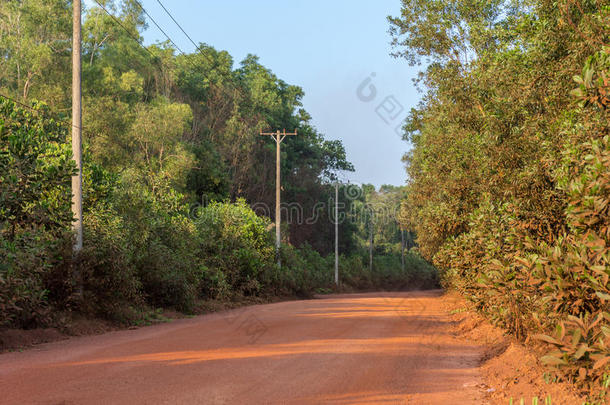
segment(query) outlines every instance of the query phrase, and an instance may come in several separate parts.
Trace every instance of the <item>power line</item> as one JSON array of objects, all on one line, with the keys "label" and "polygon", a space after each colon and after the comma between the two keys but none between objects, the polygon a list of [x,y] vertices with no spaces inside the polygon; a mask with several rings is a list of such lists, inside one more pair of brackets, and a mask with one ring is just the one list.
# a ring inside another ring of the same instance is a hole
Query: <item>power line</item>
[{"label": "power line", "polygon": [[[188,56],[190,54],[185,53],[181,48],[177,46],[176,42],[167,34],[147,11],[139,0],[133,0],[138,6],[154,24],[165,36],[178,51],[184,56]],[[192,38],[176,20],[168,9],[160,0],[156,0],[165,12],[194,46],[201,55],[206,56],[200,46],[196,44]],[[196,70],[200,69],[195,62],[188,58],[185,60]],[[94,0],[95,2],[99,4],[98,0]],[[142,45],[139,41],[137,42]],[[109,12],[105,10],[107,13]],[[149,50],[145,48],[147,51]]]},{"label": "power line", "polygon": [[134,0],[134,1],[145,14],[166,37],[180,53],[185,54],[176,44],[170,37],[159,25],[146,10],[138,0]]},{"label": "power line", "polygon": [[[143,49],[152,57],[153,61],[155,61],[159,64],[159,68],[163,71],[165,67],[164,64],[164,60],[152,53],[150,49],[143,45],[138,36],[132,34],[132,32],[116,17],[105,8],[98,0],[93,1],[109,16],[113,19],[115,23],[119,25],[128,35],[132,39]],[[165,34],[173,45],[181,52],[184,53],[176,45],[172,39],[165,33],[146,11],[138,1],[137,4],[142,10],[155,24],[163,34]]]},{"label": "power line", "polygon": [[[20,106],[28,109],[36,113],[40,113],[42,112],[38,110],[29,105],[25,104],[1,93],[0,92],[0,97],[4,98]],[[72,124],[71,127],[77,128],[83,131],[84,131],[84,128]],[[42,100],[38,100],[44,103],[48,106],[48,103]],[[49,107],[50,113],[54,111]],[[61,124],[65,124],[64,122],[60,122]]]},{"label": "power line", "polygon": [[119,26],[123,28],[128,35],[137,43],[147,52],[154,58],[156,58],[156,56],[146,47],[141,43],[139,38],[136,36],[132,34],[132,32],[123,25],[120,20],[119,20],[102,5],[98,0],[94,0],[94,2],[98,4],[98,6],[110,16]]},{"label": "power line", "polygon": [[[98,0],[93,1],[108,14],[130,37],[156,60],[158,58],[150,50],[141,43],[139,38],[131,33],[128,28],[125,27],[124,24],[105,8]],[[173,39],[167,34],[147,11],[139,1],[134,0],[138,6],[154,24],[159,30],[181,54],[186,55],[184,51],[179,47],[177,45]],[[173,17],[171,19],[175,21]],[[163,7],[167,11],[167,10]]]},{"label": "power line", "polygon": [[[113,19],[115,23],[119,25],[128,35],[132,39],[151,56],[153,60],[157,60],[157,57],[146,47],[141,43],[139,38],[132,33],[122,22],[111,13],[110,13],[106,7],[97,0],[93,0],[105,13]],[[40,114],[40,111],[26,104],[16,100],[4,94],[0,93],[0,97],[2,97],[18,105]],[[72,124],[71,127],[79,129],[84,132],[84,128]],[[139,3],[138,4],[147,15],[152,19],[146,12]],[[49,105],[46,101],[42,100],[38,100],[43,102],[48,105]],[[50,108],[51,112],[54,111]],[[169,40],[173,43],[173,41]]]},{"label": "power line", "polygon": [[[160,0],[156,0],[163,9],[172,20],[193,45],[198,52],[202,55],[205,56],[204,52],[201,48],[183,28],[164,5]],[[196,68],[198,67],[193,64],[194,67]]]},{"label": "power line", "polygon": [[[201,48],[192,38],[174,17],[168,9],[160,0],[156,0],[161,7],[162,7],[165,12],[188,39],[192,43],[195,48],[202,56],[206,56],[204,52]],[[186,61],[190,63],[192,67],[196,70],[200,69],[193,60],[187,57]],[[183,52],[182,52],[182,55],[189,56]]]},{"label": "power line", "polygon": [[156,0],[159,4],[172,20],[195,47],[195,48],[201,52],[200,48],[182,27],[173,16],[160,0]]},{"label": "power line", "polygon": [[30,109],[30,110],[38,112],[38,110],[34,109],[34,108],[16,100],[12,98],[1,93],[0,92],[0,97],[2,97],[14,103],[26,108]]},{"label": "power line", "polygon": [[[136,36],[116,17],[98,0],[93,0],[107,15],[113,19],[115,23],[123,29],[128,35],[132,39],[151,56],[153,60],[157,60],[157,56],[152,53],[149,49],[140,42],[140,38]],[[167,38],[183,55],[184,53],[166,33],[161,28],[152,17],[143,7],[139,1],[135,0],[137,4],[148,17]],[[0,97],[10,101],[20,106],[30,110],[36,113],[42,112],[30,106],[4,94],[0,93]],[[71,127],[79,129],[84,132],[84,127],[72,124]],[[44,103],[48,106],[50,104],[43,100],[38,100]],[[50,112],[57,114],[53,110],[49,107]],[[174,18],[171,19],[175,22]]]},{"label": "power line", "polygon": [[[159,30],[181,54],[187,56],[188,54],[184,52],[181,48],[177,46],[176,42],[167,34],[147,11],[143,6],[140,1],[134,0],[138,6],[154,24]],[[113,18],[115,22],[121,26],[129,35],[133,39],[152,56],[156,58],[154,54],[151,53],[149,49],[144,46],[137,37],[133,36],[131,32],[97,0],[94,0],[109,16]],[[157,1],[163,9],[189,40],[201,54],[205,56],[201,48],[195,42],[190,35],[186,32],[160,0]],[[197,69],[198,68],[193,61],[189,60],[189,62],[193,68]]]}]

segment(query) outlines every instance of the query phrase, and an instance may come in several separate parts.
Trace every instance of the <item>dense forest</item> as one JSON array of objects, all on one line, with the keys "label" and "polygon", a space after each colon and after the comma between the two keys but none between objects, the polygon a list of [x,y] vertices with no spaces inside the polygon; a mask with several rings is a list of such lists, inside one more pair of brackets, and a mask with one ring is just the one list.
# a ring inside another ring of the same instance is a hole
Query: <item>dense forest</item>
[{"label": "dense forest", "polygon": [[519,1],[403,0],[400,16],[390,18],[395,56],[423,66],[417,82],[424,95],[420,104],[412,110],[405,126],[405,137],[414,147],[405,157],[409,180],[401,216],[402,226],[416,231],[421,253],[439,267],[444,285],[461,291],[484,314],[522,340],[546,343],[548,351],[541,361],[556,369],[557,376],[604,396],[610,385],[610,3],[602,0]]},{"label": "dense forest", "polygon": [[[157,308],[171,308],[188,313],[197,312],[204,300],[238,301],[245,297],[300,297],[335,289],[333,275],[334,253],[334,184],[342,171],[354,170],[340,141],[327,140],[310,124],[310,117],[302,106],[303,89],[280,80],[252,54],[235,66],[232,56],[203,43],[192,53],[184,54],[170,42],[143,46],[142,33],[147,27],[146,13],[138,1],[102,1],[83,15],[83,49],[84,249],[76,256],[73,249],[70,179],[75,170],[70,147],[71,125],[71,2],[66,0],[10,0],[0,3],[0,317],[0,328],[55,326],[57,314],[76,313],[131,324]],[[435,269],[418,255],[409,232],[399,228],[396,216],[404,188],[340,185],[340,280],[342,289],[399,288],[437,285]],[[283,244],[278,267],[272,233],[275,198],[275,144],[258,132],[286,128],[299,134],[283,141],[281,162],[283,214]]]}]

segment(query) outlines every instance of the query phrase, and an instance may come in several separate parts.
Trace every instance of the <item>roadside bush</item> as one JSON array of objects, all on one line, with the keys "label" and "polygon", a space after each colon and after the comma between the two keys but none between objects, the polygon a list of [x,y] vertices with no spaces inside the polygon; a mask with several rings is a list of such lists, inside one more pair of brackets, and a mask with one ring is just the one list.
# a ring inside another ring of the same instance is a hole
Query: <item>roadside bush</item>
[{"label": "roadside bush", "polygon": [[392,254],[374,255],[373,260],[373,270],[369,270],[369,258],[367,252],[341,257],[340,267],[343,283],[355,289],[367,290],[374,289],[396,290],[427,289],[439,287],[437,269],[427,262],[414,250],[405,253],[405,267],[402,271],[401,254]]},{"label": "roadside bush", "polygon": [[183,213],[183,205],[179,194],[157,189],[159,197],[129,172],[118,178],[111,178],[98,170],[97,177],[107,178],[101,191],[92,186],[89,197],[97,196],[92,207],[85,214],[85,245],[78,264],[82,270],[83,290],[82,310],[122,322],[130,322],[130,317],[138,317],[137,312],[151,307],[169,307],[190,313],[199,297],[203,268],[202,260],[197,257],[197,228]]},{"label": "roadside bush", "polygon": [[553,188],[543,193],[552,197],[544,204],[564,207],[562,213],[551,216],[553,210],[543,213],[547,218],[536,222],[522,207],[529,203],[518,199],[493,204],[491,194],[484,195],[478,207],[469,216],[468,231],[448,240],[433,258],[443,273],[444,283],[457,289],[474,302],[478,309],[492,320],[520,338],[535,338],[550,345],[549,352],[540,360],[556,370],[558,375],[599,396],[591,396],[595,400],[602,398],[608,387],[610,371],[610,141],[608,122],[607,78],[610,59],[607,48],[586,61],[582,76],[574,77],[579,86],[573,93],[578,99],[579,107],[572,107],[556,125],[565,141],[559,151],[550,151],[545,163],[549,168]]},{"label": "roadside bush", "polygon": [[193,224],[183,217],[166,218],[162,217],[153,226],[142,255],[139,255],[136,263],[144,291],[150,304],[157,307],[172,307],[185,312],[190,312],[200,294],[199,289],[202,277],[203,269],[200,258],[196,256],[197,251],[196,234]]},{"label": "roadside bush", "polygon": [[240,199],[235,203],[215,202],[199,210],[196,224],[199,235],[199,243],[198,256],[203,259],[207,271],[205,272],[206,282],[212,289],[203,293],[214,298],[214,294],[226,294],[226,284],[232,293],[239,295],[255,295],[261,292],[262,288],[261,280],[265,279],[265,274],[275,266],[275,253],[272,237],[269,231],[269,221],[259,216],[248,206],[244,200]]},{"label": "roadside bush", "polygon": [[327,288],[334,283],[334,255],[328,255],[327,257],[323,257],[308,244],[304,244],[298,247],[298,253],[303,262],[301,268],[295,268],[291,271],[302,273],[306,280],[305,285],[307,290],[314,291],[320,288]]},{"label": "roadside bush", "polygon": [[45,235],[34,232],[20,233],[10,241],[0,235],[0,255],[2,259],[0,263],[0,327],[18,327],[29,328],[39,326],[44,322],[48,313],[48,292],[43,281],[46,273],[53,265],[52,261],[47,258],[52,252],[53,242],[45,239]]},{"label": "roadside bush", "polygon": [[342,283],[356,289],[368,290],[374,288],[374,282],[372,278],[372,274],[368,268],[368,256],[366,259],[366,266],[365,263],[365,256],[363,252],[362,254],[353,254],[348,256],[342,255],[340,256],[339,265],[340,279]]},{"label": "roadside bush", "polygon": [[405,273],[401,273],[399,277],[404,278],[408,276],[406,288],[413,289],[432,289],[440,287],[440,283],[438,271],[434,266],[423,258],[415,248],[406,253],[405,256]]},{"label": "roadside bush", "polygon": [[131,319],[125,319],[124,308],[132,306],[142,308],[145,304],[142,286],[137,274],[137,270],[134,260],[134,248],[127,238],[126,223],[114,212],[100,207],[89,212],[85,217],[84,226],[85,234],[83,251],[77,264],[82,273],[83,293],[80,309],[86,313],[124,323],[128,323]]},{"label": "roadside bush", "polygon": [[59,256],[68,237],[67,231],[71,217],[70,208],[70,193],[67,187],[74,169],[70,150],[66,143],[67,130],[65,124],[50,116],[48,109],[44,104],[33,104],[33,111],[21,109],[8,100],[0,99],[0,258],[0,326],[33,327],[44,322],[48,307],[48,292],[45,282],[49,272],[58,265]]},{"label": "roadside bush", "polygon": [[559,371],[566,378],[592,390],[600,386],[607,375],[610,361],[610,315],[609,310],[610,290],[610,259],[608,255],[610,190],[610,152],[608,136],[566,148],[562,165],[558,170],[557,185],[565,192],[568,203],[565,212],[566,232],[551,243],[535,240],[521,229],[519,221],[505,204],[497,208],[487,200],[470,216],[469,231],[447,242],[435,257],[435,262],[444,269],[443,280],[475,303],[476,307],[493,321],[520,338],[535,337],[555,347],[541,360]]},{"label": "roadside bush", "polygon": [[558,185],[567,193],[568,203],[566,214],[569,231],[552,246],[543,246],[541,256],[531,261],[544,279],[543,287],[549,308],[562,315],[556,324],[556,330],[552,337],[546,335],[538,336],[557,348],[542,360],[558,368],[572,380],[589,385],[589,390],[604,383],[610,372],[610,135],[566,148]]},{"label": "roadside bush", "polygon": [[319,253],[311,248],[307,243],[297,248],[290,245],[282,246],[281,253],[282,268],[276,267],[272,269],[266,283],[270,291],[277,295],[296,295],[302,297],[310,297],[317,289],[327,289],[333,286],[334,281],[334,256],[330,255],[326,258],[322,257]]},{"label": "roadside bush", "polygon": [[121,236],[130,247],[132,264],[146,302],[153,307],[170,307],[187,312],[191,311],[200,294],[200,286],[203,268],[201,259],[197,256],[198,252],[197,228],[185,215],[187,210],[183,202],[183,196],[170,190],[166,183],[157,182],[152,190],[135,173],[125,173],[113,196],[111,208],[123,224]]},{"label": "roadside bush", "polygon": [[[610,125],[610,10],[605,3],[581,1],[536,1],[525,4],[498,4],[491,13],[488,3],[469,4],[464,14],[461,1],[442,1],[443,13],[426,1],[403,0],[400,17],[390,19],[395,55],[404,57],[412,63],[427,62],[418,79],[425,93],[420,105],[413,109],[404,127],[405,137],[414,147],[404,157],[409,177],[402,226],[414,230],[422,253],[442,271],[442,284],[460,290],[486,316],[525,342],[536,338],[548,345],[549,352],[542,358],[561,379],[573,381],[596,403],[607,392],[610,381],[610,301],[609,282],[610,154],[609,149]],[[430,42],[430,35],[448,39],[446,43]]]}]

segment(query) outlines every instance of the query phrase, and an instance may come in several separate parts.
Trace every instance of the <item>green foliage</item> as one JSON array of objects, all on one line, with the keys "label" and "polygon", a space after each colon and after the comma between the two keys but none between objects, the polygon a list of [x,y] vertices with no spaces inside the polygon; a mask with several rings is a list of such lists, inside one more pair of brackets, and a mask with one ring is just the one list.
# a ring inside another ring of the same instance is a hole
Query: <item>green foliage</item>
[{"label": "green foliage", "polygon": [[269,268],[274,266],[275,253],[269,228],[269,221],[259,216],[242,199],[234,203],[226,203],[214,202],[200,210],[197,214],[197,227],[200,235],[200,256],[204,258],[207,270],[205,277],[212,278],[207,282],[213,285],[218,284],[219,274],[222,283],[226,283],[227,287],[217,286],[213,287],[221,292],[228,287],[234,294],[255,295],[261,291],[263,275]]},{"label": "green foliage", "polygon": [[66,132],[64,123],[51,117],[44,105],[37,103],[32,111],[19,108],[12,102],[0,99],[0,258],[0,326],[15,324],[35,327],[37,322],[44,322],[48,292],[44,283],[46,274],[57,265],[59,252],[70,238],[66,230],[71,220],[70,205],[70,195],[66,187],[74,170],[70,150],[65,143]]},{"label": "green foliage", "polygon": [[268,277],[268,284],[274,294],[281,296],[287,296],[295,294],[300,297],[309,297],[317,290],[323,288],[330,289],[334,282],[334,259],[331,255],[325,258],[306,244],[297,249],[289,245],[283,246],[280,255],[282,263],[282,268],[274,267]]},{"label": "green foliage", "polygon": [[[54,77],[60,80],[68,80],[70,74],[68,69],[63,69],[61,65],[70,63],[71,4],[63,0],[5,0],[0,5],[0,53],[2,57],[2,68],[0,72],[0,87],[9,88],[11,92],[22,96],[24,100],[33,95],[46,100],[64,97],[69,93],[69,87],[62,88],[57,81],[47,81],[47,77]],[[51,95],[55,97],[45,97]]]},{"label": "green foliage", "polygon": [[70,195],[65,186],[69,183],[75,167],[71,158],[71,150],[65,142],[67,134],[65,123],[48,116],[48,109],[43,105],[36,105],[33,111],[17,108],[12,102],[2,99],[0,105],[0,221],[3,233],[8,233],[12,236],[18,232],[33,227],[44,227],[50,231],[62,229],[71,218],[69,207]]},{"label": "green foliage", "polygon": [[186,188],[197,197],[197,202],[221,201],[228,198],[229,190],[229,174],[224,162],[214,147],[210,142],[205,142],[195,145],[191,149],[195,159],[198,163],[197,167],[192,167],[186,178]]},{"label": "green foliage", "polygon": [[437,270],[421,257],[414,249],[413,251],[405,253],[405,267],[402,271],[401,256],[396,254],[376,254],[373,259],[373,271],[369,270],[367,254],[358,254],[347,256],[342,256],[340,260],[340,273],[344,284],[355,289],[370,290],[382,289],[391,291],[417,289],[430,289],[438,287]]},{"label": "green foliage", "polygon": [[137,276],[137,271],[133,258],[133,249],[128,238],[127,225],[120,217],[110,210],[100,207],[91,210],[85,218],[84,227],[84,247],[78,264],[82,272],[83,287],[82,312],[115,320],[121,322],[129,322],[123,315],[123,307],[131,305],[142,306],[144,303],[141,283]]},{"label": "green foliage", "polygon": [[580,105],[584,107],[592,105],[605,109],[609,108],[610,104],[610,78],[607,73],[610,71],[610,46],[604,46],[601,50],[588,58],[582,70],[582,74],[574,77],[574,81],[580,85],[570,93],[581,101]]},{"label": "green foliage", "polygon": [[0,265],[0,327],[16,325],[26,328],[44,326],[48,319],[49,311],[47,303],[48,291],[45,287],[44,280],[46,274],[56,263],[53,257],[53,253],[58,247],[57,240],[46,235],[40,235],[34,232],[21,232],[8,240],[4,234],[0,235],[0,255],[3,259]]},{"label": "green foliage", "polygon": [[403,226],[416,232],[421,253],[440,268],[444,285],[456,288],[473,301],[480,311],[521,339],[537,336],[553,347],[544,360],[555,368],[561,378],[575,381],[589,393],[602,392],[609,369],[607,319],[609,292],[609,173],[608,56],[609,8],[601,2],[575,1],[485,2],[403,0],[402,16],[390,19],[397,56],[404,56],[411,62],[430,61],[418,80],[427,92],[419,106],[411,112],[405,136],[415,146],[405,158],[410,181],[400,217]]}]

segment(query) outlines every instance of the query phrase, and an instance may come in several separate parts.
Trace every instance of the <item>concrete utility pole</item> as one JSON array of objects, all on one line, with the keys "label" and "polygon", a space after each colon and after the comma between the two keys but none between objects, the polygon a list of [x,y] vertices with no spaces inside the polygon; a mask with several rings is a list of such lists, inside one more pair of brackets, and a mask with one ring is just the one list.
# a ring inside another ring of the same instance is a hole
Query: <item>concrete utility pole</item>
[{"label": "concrete utility pole", "polygon": [[404,273],[405,267],[405,246],[404,229],[401,228],[400,230],[401,234],[401,268],[403,273]]},{"label": "concrete utility pole", "polygon": [[369,270],[372,274],[373,266],[373,218],[371,214],[371,216],[369,234]]},{"label": "concrete utility pole", "polygon": [[83,225],[82,202],[82,118],[81,95],[81,0],[73,0],[73,20],[72,73],[72,145],[73,157],[78,171],[76,175],[72,176],[72,201],[71,206],[73,215],[76,219],[73,225],[73,231],[75,232],[76,240],[73,248],[75,253],[81,252],[83,245]]},{"label": "concrete utility pole", "polygon": [[335,283],[338,287],[339,283],[339,273],[338,269],[339,259],[339,250],[338,246],[339,234],[339,229],[338,224],[339,226],[338,207],[338,183],[335,183]]},{"label": "concrete utility pole", "polygon": [[281,184],[280,173],[280,161],[281,157],[280,150],[280,145],[286,136],[297,136],[297,130],[293,133],[286,133],[285,128],[281,133],[278,129],[276,132],[264,133],[261,129],[260,135],[271,136],[276,142],[276,203],[275,212],[276,234],[276,248],[278,263],[281,266],[279,251],[281,244],[281,233],[280,228],[281,222],[280,199]]}]

